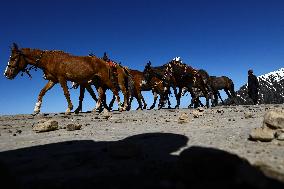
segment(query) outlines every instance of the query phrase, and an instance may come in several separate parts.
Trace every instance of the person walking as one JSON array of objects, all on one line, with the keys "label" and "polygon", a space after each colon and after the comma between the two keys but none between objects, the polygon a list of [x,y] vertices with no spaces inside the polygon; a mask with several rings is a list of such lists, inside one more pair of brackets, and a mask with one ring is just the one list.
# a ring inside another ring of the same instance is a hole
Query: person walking
[{"label": "person walking", "polygon": [[259,83],[257,77],[253,74],[253,70],[251,69],[249,70],[248,71],[248,92],[249,98],[251,98],[253,102],[254,105],[256,105],[258,101],[258,97]]}]

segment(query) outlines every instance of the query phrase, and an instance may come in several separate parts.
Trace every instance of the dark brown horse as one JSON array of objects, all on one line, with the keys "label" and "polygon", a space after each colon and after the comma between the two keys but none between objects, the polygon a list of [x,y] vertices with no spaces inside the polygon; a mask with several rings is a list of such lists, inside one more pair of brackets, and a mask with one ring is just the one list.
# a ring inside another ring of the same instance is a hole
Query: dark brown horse
[{"label": "dark brown horse", "polygon": [[[225,76],[218,77],[214,76],[210,76],[208,82],[209,87],[210,85],[209,97],[211,98],[212,106],[214,106],[218,105],[218,96],[224,106],[223,98],[222,100],[219,90],[224,90],[228,96],[228,98],[232,100],[233,103],[234,101],[235,93],[234,89],[234,85],[233,81],[229,78]],[[204,97],[204,95],[201,90],[195,89],[194,88],[193,92],[196,98],[196,100],[200,102],[198,99],[200,97]],[[184,87],[182,91],[182,95],[184,95],[188,90],[188,88]],[[192,104],[193,102],[190,103],[189,107],[193,105]],[[212,96],[213,94],[213,98]]]},{"label": "dark brown horse", "polygon": [[170,87],[172,87],[174,91],[175,96],[177,96],[177,92],[176,87],[172,81],[170,80],[170,76],[166,74],[168,74],[167,68],[168,70],[167,64],[160,66],[156,67],[152,67],[151,64],[150,60],[146,65],[143,71],[143,72],[145,83],[151,83],[152,79],[155,78],[159,80],[162,89],[163,90],[159,92],[160,96],[160,100],[159,102],[158,109],[161,109],[164,105],[167,100],[169,104],[169,98],[168,98],[170,91]]},{"label": "dark brown horse", "polygon": [[[52,88],[55,84],[60,83],[67,101],[68,103],[68,107],[65,113],[69,114],[73,108],[73,107],[67,85],[67,81],[75,82],[81,85],[88,85],[88,82],[91,82],[95,77],[99,77],[112,91],[115,95],[117,99],[118,104],[120,105],[120,99],[117,88],[113,83],[108,77],[109,69],[105,62],[97,57],[83,56],[74,56],[69,54],[62,51],[52,51],[35,49],[25,48],[19,49],[17,45],[14,42],[12,49],[11,56],[4,74],[8,79],[12,79],[16,77],[19,72],[27,72],[28,68],[26,67],[29,65],[42,69],[46,78],[49,81],[41,91],[38,97],[38,100],[34,109],[34,113],[39,113],[42,102],[42,99],[46,92]],[[127,107],[127,102],[128,97],[126,88],[124,91],[124,107],[120,109],[124,111]]]},{"label": "dark brown horse", "polygon": [[[202,102],[200,101],[200,97],[205,97],[205,96],[202,91],[198,88],[193,87],[192,90],[193,96],[196,98],[191,98],[190,105],[189,104],[188,108],[195,107],[204,106]],[[211,106],[214,106],[214,96],[212,92],[213,91],[210,91],[208,92],[209,98],[211,101]],[[182,94],[181,94],[183,97],[188,90],[187,86],[186,88],[185,86],[182,90]]]},{"label": "dark brown horse", "polygon": [[[208,73],[204,70],[196,70],[191,67],[187,65],[182,63],[179,59],[174,59],[166,64],[162,66],[158,67],[151,67],[150,61],[145,67],[144,72],[145,78],[150,78],[155,76],[163,81],[164,91],[164,96],[166,96],[169,91],[170,87],[173,87],[177,102],[176,108],[178,108],[180,104],[181,93],[183,87],[187,87],[189,90],[193,98],[195,99],[194,93],[192,91],[192,87],[200,88],[206,97],[206,104],[209,108],[209,103],[208,88],[207,84],[209,77]],[[162,101],[159,106],[162,107],[164,103]],[[179,92],[177,92],[176,88],[179,88]]]},{"label": "dark brown horse", "polygon": [[218,105],[218,96],[217,96],[219,93],[219,97],[221,100],[222,104],[224,104],[224,103],[220,95],[219,90],[224,90],[230,100],[231,99],[233,103],[234,101],[234,97],[236,96],[234,88],[234,84],[232,80],[226,76],[217,77],[215,76],[210,76],[209,83],[209,84],[214,95],[214,104],[217,105]]}]

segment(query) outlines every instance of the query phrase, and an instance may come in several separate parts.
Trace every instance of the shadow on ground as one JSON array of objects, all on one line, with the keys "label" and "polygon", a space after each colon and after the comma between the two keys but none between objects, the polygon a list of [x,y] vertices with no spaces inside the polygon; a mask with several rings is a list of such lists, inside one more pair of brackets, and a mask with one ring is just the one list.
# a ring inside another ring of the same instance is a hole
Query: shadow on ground
[{"label": "shadow on ground", "polygon": [[182,151],[181,155],[173,155],[172,153],[185,146],[188,142],[188,138],[182,135],[163,133],[148,133],[129,137],[123,140],[111,142],[110,141],[100,142],[86,140],[65,142],[32,147],[10,151],[0,153],[0,177],[2,185],[6,184],[10,188],[66,188],[70,189],[75,188],[181,188],[241,188],[245,187],[254,188],[284,188],[284,184],[280,182],[267,177],[264,174],[244,160],[235,155],[217,149],[200,147],[191,147]]}]

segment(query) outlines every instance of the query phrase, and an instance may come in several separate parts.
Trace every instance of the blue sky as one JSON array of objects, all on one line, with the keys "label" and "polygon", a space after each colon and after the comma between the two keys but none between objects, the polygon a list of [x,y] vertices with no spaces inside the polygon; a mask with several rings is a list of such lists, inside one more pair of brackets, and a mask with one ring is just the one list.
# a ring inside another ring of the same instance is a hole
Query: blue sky
[{"label": "blue sky", "polygon": [[[63,50],[75,55],[86,55],[91,52],[101,57],[106,50],[111,58],[133,69],[143,70],[145,63],[151,60],[152,64],[156,66],[164,64],[176,56],[180,56],[184,62],[198,69],[202,68],[207,70],[209,74],[218,76],[225,75],[233,79],[237,91],[247,80],[247,70],[252,67],[257,76],[283,67],[284,53],[284,1],[278,0],[142,0],[138,1],[116,0],[51,0],[47,1],[19,0],[9,1],[1,1],[0,11],[1,43],[0,70],[4,73],[10,54],[9,46],[15,41],[21,47],[37,48],[48,50]],[[33,78],[18,75],[15,80],[8,80],[2,75],[0,79],[1,92],[0,105],[0,114],[32,113],[38,94],[47,81],[42,78],[42,71],[31,71]],[[42,112],[64,112],[68,106],[59,84],[47,93],[43,100]],[[87,93],[83,105],[83,111],[91,110],[94,106],[94,102]],[[71,90],[71,97],[75,107],[78,103],[78,90]],[[146,91],[145,95],[148,105],[152,103],[152,94]],[[189,96],[182,98],[182,106],[188,106]],[[175,105],[175,99],[171,100]]]}]

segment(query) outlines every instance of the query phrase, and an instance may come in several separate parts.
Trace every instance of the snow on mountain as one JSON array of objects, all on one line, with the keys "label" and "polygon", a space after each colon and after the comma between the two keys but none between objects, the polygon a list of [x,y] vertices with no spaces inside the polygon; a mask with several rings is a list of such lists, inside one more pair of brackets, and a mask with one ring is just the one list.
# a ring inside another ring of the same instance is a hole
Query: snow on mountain
[{"label": "snow on mountain", "polygon": [[[284,68],[281,68],[277,70],[257,77],[260,85],[259,94],[259,103],[264,104],[273,104],[284,103]],[[237,104],[252,104],[252,102],[250,98],[249,100],[247,89],[247,84],[245,84],[236,92],[237,96]]]}]

